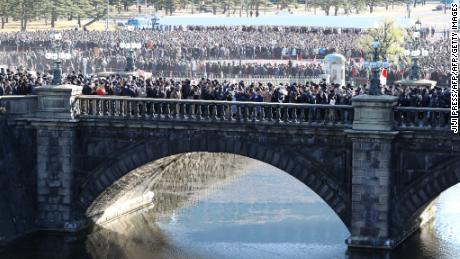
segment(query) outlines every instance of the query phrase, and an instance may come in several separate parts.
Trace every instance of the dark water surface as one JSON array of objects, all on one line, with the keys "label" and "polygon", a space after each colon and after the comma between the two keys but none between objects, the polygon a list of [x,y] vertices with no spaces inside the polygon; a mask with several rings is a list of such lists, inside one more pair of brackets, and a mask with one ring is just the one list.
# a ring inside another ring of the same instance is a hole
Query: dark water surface
[{"label": "dark water surface", "polygon": [[[331,258],[415,259],[420,258],[460,259],[460,186],[453,187],[441,195],[436,204],[436,213],[435,220],[428,224],[393,252],[356,251],[347,250],[344,240],[349,236],[349,232],[341,221],[321,199],[300,182],[276,168],[260,163],[251,163],[244,168],[244,174],[213,187],[198,199],[168,213],[158,216],[158,210],[147,210],[104,224],[87,235],[67,236],[52,234],[36,234],[14,246],[4,249],[0,253],[0,259],[35,258],[53,259],[58,258],[75,259],[130,258],[134,259],[155,258]],[[162,204],[153,204],[154,208],[162,208]]]}]

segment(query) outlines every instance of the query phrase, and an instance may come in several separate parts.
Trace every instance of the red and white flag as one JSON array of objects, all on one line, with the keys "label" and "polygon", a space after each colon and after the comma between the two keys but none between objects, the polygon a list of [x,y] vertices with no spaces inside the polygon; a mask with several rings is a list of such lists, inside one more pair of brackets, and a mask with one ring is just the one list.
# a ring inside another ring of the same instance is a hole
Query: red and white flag
[{"label": "red and white flag", "polygon": [[382,85],[386,85],[387,81],[387,71],[384,67],[381,71],[380,76],[380,82]]}]

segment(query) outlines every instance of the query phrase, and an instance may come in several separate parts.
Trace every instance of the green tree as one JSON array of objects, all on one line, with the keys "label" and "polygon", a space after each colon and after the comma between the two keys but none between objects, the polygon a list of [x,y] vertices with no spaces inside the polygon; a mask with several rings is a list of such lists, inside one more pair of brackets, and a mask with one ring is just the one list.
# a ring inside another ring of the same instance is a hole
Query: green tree
[{"label": "green tree", "polygon": [[[70,19],[75,15],[77,16],[78,22],[79,27],[81,27],[81,18],[85,17],[86,18],[92,18],[92,22],[94,22],[105,16],[109,10],[108,9],[107,2],[104,0],[78,0],[72,7],[72,12],[69,19]],[[88,25],[87,23],[86,26]]]},{"label": "green tree", "polygon": [[[171,15],[176,9],[184,4],[182,0],[149,0],[148,2],[149,4],[153,4],[155,8],[155,11],[164,11],[166,15],[170,14]],[[129,5],[132,5],[137,3],[137,1],[135,0],[121,0],[125,2],[130,2],[128,6],[124,8],[128,10]]]},{"label": "green tree", "polygon": [[29,22],[30,21],[36,18],[41,14],[43,10],[43,6],[46,4],[45,0],[18,0],[14,1],[9,0],[7,5],[3,6],[5,12],[5,17],[6,19],[11,16],[13,18],[20,21],[20,30],[25,31]]},{"label": "green tree", "polygon": [[130,6],[134,4],[136,4],[136,0],[118,0],[121,1],[121,5],[123,6],[123,10],[126,11],[128,11],[129,7]]},{"label": "green tree", "polygon": [[42,3],[44,13],[49,15],[49,18],[51,22],[51,27],[54,28],[58,19],[61,18],[67,18],[71,20],[75,17],[77,17],[80,25],[80,18],[91,18],[90,22],[87,23],[83,26],[88,26],[106,15],[108,10],[107,9],[106,0],[81,0],[77,1],[71,0],[38,0],[43,1],[43,5]]},{"label": "green tree", "polygon": [[395,61],[404,51],[403,47],[405,32],[402,28],[398,26],[394,20],[388,18],[383,21],[378,28],[373,28],[368,30],[358,41],[358,45],[363,51],[366,55],[369,60],[370,60],[373,50],[372,44],[375,38],[379,39],[380,46],[379,51],[381,60],[386,58],[391,61]]},{"label": "green tree", "polygon": [[253,6],[255,10],[255,11],[259,11],[260,13],[260,8],[263,7],[265,8],[268,7],[272,6],[272,2],[268,0],[253,0]]},{"label": "green tree", "polygon": [[312,3],[313,6],[321,9],[325,12],[327,16],[329,16],[331,7],[336,3],[333,3],[337,1],[333,0],[313,0]]},{"label": "green tree", "polygon": [[185,10],[189,4],[192,4],[192,1],[190,0],[179,0],[178,3],[178,8],[182,10]]},{"label": "green tree", "polygon": [[6,23],[7,23],[10,16],[13,8],[12,7],[13,5],[11,0],[3,0],[5,1],[0,1],[0,9],[1,25],[1,29],[4,29]]},{"label": "green tree", "polygon": [[365,4],[369,7],[369,12],[372,13],[373,13],[374,7],[375,7],[381,3],[385,2],[385,0],[365,0]]},{"label": "green tree", "polygon": [[73,4],[71,0],[47,0],[45,4],[45,12],[46,12],[50,15],[51,23],[51,27],[53,28],[55,27],[55,23],[60,16],[62,16],[70,14],[74,9],[74,2]]},{"label": "green tree", "polygon": [[366,5],[365,6],[365,1],[363,0],[348,0],[349,3],[351,7],[355,10],[356,14],[359,14],[361,10],[363,10]]},{"label": "green tree", "polygon": [[180,1],[176,0],[163,0],[163,7],[166,15],[167,14],[172,15],[175,11],[179,3],[178,2]]},{"label": "green tree", "polygon": [[236,14],[236,13],[239,9],[239,15],[242,16],[243,9],[247,0],[223,0],[222,3],[223,13],[227,12],[229,16],[230,14]]},{"label": "green tree", "polygon": [[337,16],[338,14],[338,12],[340,8],[345,8],[346,6],[346,2],[347,4],[348,0],[334,0],[336,1],[332,1],[332,5],[334,8],[334,16]]},{"label": "green tree", "polygon": [[217,13],[217,9],[218,9],[220,5],[219,1],[220,2],[222,1],[214,0],[207,0],[204,5],[211,8],[212,10],[212,12],[215,16]]},{"label": "green tree", "polygon": [[298,0],[277,0],[276,3],[277,9],[280,9],[281,10],[289,7],[289,5],[297,5]]}]

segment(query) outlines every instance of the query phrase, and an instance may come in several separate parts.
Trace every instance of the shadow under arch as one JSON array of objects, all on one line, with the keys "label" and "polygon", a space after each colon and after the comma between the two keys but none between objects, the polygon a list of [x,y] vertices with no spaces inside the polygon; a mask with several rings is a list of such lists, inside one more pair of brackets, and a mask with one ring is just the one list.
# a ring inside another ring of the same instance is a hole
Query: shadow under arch
[{"label": "shadow under arch", "polygon": [[351,219],[351,207],[350,194],[331,178],[328,173],[320,163],[304,155],[285,149],[276,149],[260,143],[249,143],[229,138],[222,138],[216,141],[208,138],[196,138],[190,137],[186,139],[167,139],[160,141],[144,141],[140,143],[115,152],[113,156],[105,160],[89,173],[90,177],[80,188],[77,194],[78,207],[82,211],[86,211],[97,198],[110,186],[125,175],[133,170],[153,161],[178,154],[197,152],[224,153],[233,154],[254,159],[271,165],[287,173],[302,182],[326,202],[342,221],[348,229],[350,229]]},{"label": "shadow under arch", "polygon": [[433,200],[434,200],[442,193],[448,189],[460,183],[460,157],[454,158],[440,164],[432,168],[431,176],[422,178],[410,185],[401,198],[399,203],[395,203],[399,207],[395,211],[399,212],[393,215],[393,222],[403,222],[402,224],[415,220],[420,216]]}]

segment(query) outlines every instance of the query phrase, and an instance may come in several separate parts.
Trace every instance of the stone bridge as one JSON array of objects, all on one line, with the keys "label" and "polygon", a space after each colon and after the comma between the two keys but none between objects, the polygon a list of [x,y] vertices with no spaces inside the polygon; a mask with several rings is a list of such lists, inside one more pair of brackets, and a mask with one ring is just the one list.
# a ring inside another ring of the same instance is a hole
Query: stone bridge
[{"label": "stone bridge", "polygon": [[351,247],[394,248],[420,227],[433,200],[446,189],[460,182],[460,137],[450,132],[450,109],[428,108],[397,108],[394,96],[358,96],[353,99],[353,106],[206,101],[196,100],[175,100],[117,97],[80,96],[81,87],[67,86],[38,88],[36,96],[1,97],[0,132],[4,156],[0,156],[0,174],[8,175],[7,186],[20,186],[16,191],[22,194],[25,209],[0,217],[0,228],[2,220],[26,221],[32,217],[34,223],[4,236],[18,235],[29,230],[69,230],[83,220],[90,220],[88,209],[106,189],[137,168],[156,160],[179,154],[204,151],[237,154],[270,164],[296,178],[314,191],[329,205],[352,233],[346,242]]}]

